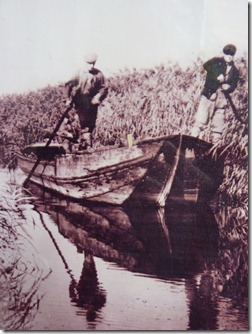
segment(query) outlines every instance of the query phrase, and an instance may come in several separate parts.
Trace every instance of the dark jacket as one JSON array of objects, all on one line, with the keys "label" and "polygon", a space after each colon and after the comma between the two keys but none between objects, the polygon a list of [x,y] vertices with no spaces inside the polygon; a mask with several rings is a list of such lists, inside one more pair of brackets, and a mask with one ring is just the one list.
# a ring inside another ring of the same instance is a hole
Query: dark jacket
[{"label": "dark jacket", "polygon": [[[237,86],[239,79],[239,72],[234,63],[230,63],[231,67],[231,68],[227,76],[225,77],[227,66],[227,65],[223,57],[219,58],[215,57],[206,62],[203,66],[207,73],[206,76],[205,84],[203,89],[202,94],[208,98],[210,98],[211,95],[216,92],[219,87],[221,87],[221,85],[225,83],[230,85],[230,89],[224,92],[228,93],[232,93],[235,89]],[[221,74],[223,74],[225,78],[225,81],[221,83],[217,80],[217,77]]]},{"label": "dark jacket", "polygon": [[[90,132],[94,131],[97,116],[98,108],[99,104],[105,99],[108,93],[108,87],[106,83],[105,78],[103,74],[100,70],[94,68],[89,72],[83,70],[79,71],[70,81],[65,84],[68,89],[68,96],[71,97],[78,115],[80,123],[82,129],[88,127]],[[97,104],[92,103],[94,98],[97,99]],[[77,90],[74,93],[74,88]]]},{"label": "dark jacket", "polygon": [[74,94],[73,99],[75,103],[80,104],[82,96],[88,97],[91,101],[96,96],[101,103],[106,97],[108,93],[108,88],[103,74],[99,69],[93,68],[89,73],[84,70],[80,71],[69,81],[65,84],[68,88],[68,96],[70,97],[72,93],[73,87],[78,87],[78,91]]}]

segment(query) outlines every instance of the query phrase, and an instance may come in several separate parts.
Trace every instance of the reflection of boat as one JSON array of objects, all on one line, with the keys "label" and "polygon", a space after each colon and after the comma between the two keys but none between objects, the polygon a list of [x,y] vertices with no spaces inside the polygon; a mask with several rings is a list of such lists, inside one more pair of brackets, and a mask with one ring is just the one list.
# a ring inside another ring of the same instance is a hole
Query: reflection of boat
[{"label": "reflection of boat", "polygon": [[61,194],[70,198],[121,205],[129,198],[147,200],[155,203],[160,206],[164,206],[167,198],[178,201],[194,202],[205,201],[213,196],[222,180],[223,163],[224,157],[215,158],[210,151],[212,144],[189,136],[181,135],[175,135],[142,141],[130,147],[105,148],[98,150],[87,150],[77,154],[65,154],[62,146],[52,144],[44,150],[45,143],[36,144],[26,147],[18,157],[19,167],[28,175],[39,157],[40,162],[31,176],[31,181],[43,187]]},{"label": "reflection of boat", "polygon": [[144,245],[148,247],[152,260],[156,264],[155,268],[161,275],[183,277],[200,271],[216,259],[218,250],[218,226],[211,208],[207,205],[203,204],[202,205],[177,206],[172,205],[155,211],[149,209],[148,207],[140,209],[137,207],[132,206],[126,210],[132,225],[141,239]]},{"label": "reflection of boat", "polygon": [[75,245],[78,251],[90,252],[95,256],[115,263],[131,271],[158,276],[174,275],[178,276],[200,270],[217,253],[218,232],[217,225],[210,209],[206,206],[201,208],[184,207],[184,211],[178,211],[171,207],[155,209],[151,207],[130,206],[126,208],[115,206],[95,206],[89,207],[66,201],[51,202],[50,198],[48,205],[43,202],[37,203],[38,211],[45,211],[51,215],[58,227],[60,233]]}]

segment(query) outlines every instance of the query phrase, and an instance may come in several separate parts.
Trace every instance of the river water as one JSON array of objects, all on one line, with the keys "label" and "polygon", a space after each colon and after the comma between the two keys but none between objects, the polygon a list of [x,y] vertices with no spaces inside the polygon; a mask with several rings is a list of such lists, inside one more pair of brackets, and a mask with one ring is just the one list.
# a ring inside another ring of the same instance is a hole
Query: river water
[{"label": "river water", "polygon": [[[29,258],[26,269],[28,275],[21,282],[17,280],[21,290],[25,284],[36,288],[25,303],[15,310],[15,317],[20,317],[18,328],[14,320],[9,317],[8,329],[39,330],[198,330],[248,330],[248,307],[246,295],[247,287],[240,274],[241,270],[233,264],[234,257],[228,258],[229,250],[220,247],[219,239],[218,216],[209,205],[176,207],[167,205],[163,210],[132,203],[125,207],[84,205],[53,196],[33,186],[29,189],[34,198],[31,204],[24,212],[26,223],[26,230],[30,237],[34,250],[30,247],[24,248],[24,258]],[[38,281],[36,273],[43,273]],[[239,292],[245,289],[245,296]],[[228,284],[232,277],[232,287]],[[33,270],[28,269],[32,264]]]}]

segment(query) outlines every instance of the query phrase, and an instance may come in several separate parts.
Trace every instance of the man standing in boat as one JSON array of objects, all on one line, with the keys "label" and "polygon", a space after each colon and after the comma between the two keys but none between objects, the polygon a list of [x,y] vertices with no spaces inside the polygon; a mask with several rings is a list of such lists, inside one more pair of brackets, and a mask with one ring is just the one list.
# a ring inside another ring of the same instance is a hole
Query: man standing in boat
[{"label": "man standing in boat", "polygon": [[104,75],[101,71],[94,67],[97,60],[97,56],[94,52],[86,55],[84,59],[85,61],[84,68],[77,73],[72,79],[65,84],[67,88],[68,99],[66,103],[67,107],[72,102],[79,117],[80,124],[81,128],[80,135],[80,142],[83,138],[85,140],[87,147],[92,147],[92,133],[95,127],[98,110],[98,108],[101,103],[106,97],[108,93],[108,88],[106,84]]},{"label": "man standing in boat", "polygon": [[229,44],[223,48],[223,57],[215,57],[207,61],[203,66],[206,71],[206,78],[204,87],[202,93],[197,112],[196,113],[194,126],[191,132],[192,136],[198,137],[201,131],[204,131],[210,123],[211,136],[211,140],[214,144],[220,141],[224,127],[225,119],[225,111],[227,107],[227,100],[226,98],[227,94],[231,93],[236,89],[239,78],[239,72],[234,63],[233,59],[236,52],[236,46]]}]

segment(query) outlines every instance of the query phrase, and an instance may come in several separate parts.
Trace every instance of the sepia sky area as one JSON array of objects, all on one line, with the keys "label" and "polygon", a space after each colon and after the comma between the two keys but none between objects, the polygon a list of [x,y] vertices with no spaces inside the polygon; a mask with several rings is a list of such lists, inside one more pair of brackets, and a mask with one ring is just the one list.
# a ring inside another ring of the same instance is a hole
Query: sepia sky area
[{"label": "sepia sky area", "polygon": [[248,52],[248,2],[244,0],[21,0],[0,0],[0,33],[1,39],[0,62],[1,79],[0,84],[0,95],[4,94],[21,93],[66,81],[82,64],[85,53],[95,51],[98,55],[97,67],[101,69],[105,75],[110,75],[126,68],[151,68],[162,63],[177,62],[183,67],[188,66],[199,57],[205,59],[215,56],[221,55],[223,46],[228,43],[234,43],[237,47],[237,57],[242,56]]}]

